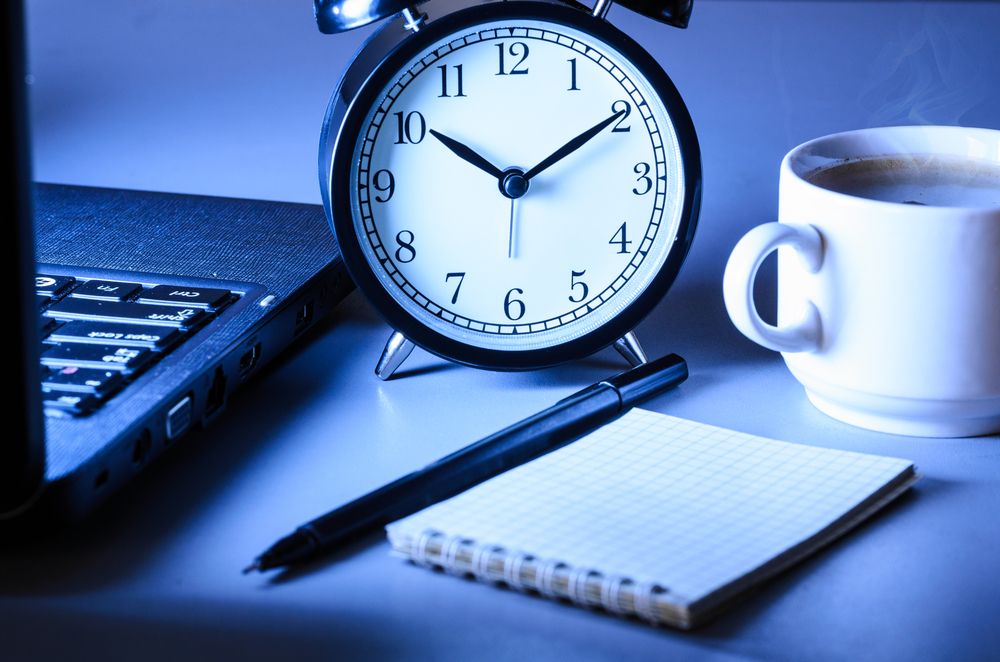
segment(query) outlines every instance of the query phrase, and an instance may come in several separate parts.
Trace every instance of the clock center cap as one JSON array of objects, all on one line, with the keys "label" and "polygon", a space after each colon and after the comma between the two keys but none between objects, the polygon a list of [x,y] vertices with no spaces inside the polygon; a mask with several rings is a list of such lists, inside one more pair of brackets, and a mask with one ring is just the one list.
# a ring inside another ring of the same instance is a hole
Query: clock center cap
[{"label": "clock center cap", "polygon": [[529,185],[529,180],[524,177],[524,172],[521,168],[512,167],[504,171],[499,183],[499,187],[502,194],[507,197],[512,199],[516,199],[523,196],[527,192]]}]

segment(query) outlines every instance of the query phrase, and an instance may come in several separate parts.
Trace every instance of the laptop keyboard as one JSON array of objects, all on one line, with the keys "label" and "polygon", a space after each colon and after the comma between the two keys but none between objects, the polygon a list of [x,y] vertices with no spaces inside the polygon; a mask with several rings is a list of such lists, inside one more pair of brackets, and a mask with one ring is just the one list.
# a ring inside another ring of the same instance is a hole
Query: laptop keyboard
[{"label": "laptop keyboard", "polygon": [[43,403],[46,409],[78,416],[91,413],[159,359],[175,349],[240,295],[227,289],[129,282],[40,274],[35,279],[42,347],[41,362]]}]

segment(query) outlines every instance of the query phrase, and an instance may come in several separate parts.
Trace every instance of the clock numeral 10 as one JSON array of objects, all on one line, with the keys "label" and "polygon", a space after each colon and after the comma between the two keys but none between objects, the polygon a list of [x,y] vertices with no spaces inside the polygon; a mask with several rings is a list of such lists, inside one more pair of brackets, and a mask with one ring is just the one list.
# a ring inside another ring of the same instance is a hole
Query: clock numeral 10
[{"label": "clock numeral 10", "polygon": [[[527,66],[521,67],[527,58],[529,53],[529,48],[527,44],[523,42],[515,42],[511,44],[495,44],[499,52],[499,63],[497,75],[519,75],[526,74],[530,71]],[[511,58],[519,58],[512,68],[508,71],[505,66],[505,53],[509,53]]]},{"label": "clock numeral 10", "polygon": [[[393,173],[386,169],[375,171],[372,181],[373,188],[378,192],[374,197],[375,201],[381,203],[387,202],[393,197],[395,185]],[[380,193],[385,195],[379,195]]]},{"label": "clock numeral 10", "polygon": [[632,241],[627,239],[627,223],[623,222],[608,243],[610,244],[619,246],[618,254],[629,254],[630,252],[628,246],[633,243]]},{"label": "clock numeral 10", "polygon": [[458,278],[458,282],[451,300],[451,304],[456,304],[458,299],[459,293],[465,278],[467,272],[451,272],[446,274],[445,283],[454,278]]},{"label": "clock numeral 10", "polygon": [[566,91],[579,91],[580,89],[577,85],[577,58],[572,58],[567,61],[570,63],[571,76],[571,81],[570,86]]},{"label": "clock numeral 10", "polygon": [[571,271],[571,291],[580,288],[579,298],[574,298],[573,294],[568,297],[568,300],[574,303],[579,303],[585,300],[588,296],[589,292],[589,288],[587,284],[581,280],[576,280],[580,277],[585,276],[586,270],[580,271]]},{"label": "clock numeral 10", "polygon": [[420,112],[414,111],[409,113],[399,112],[394,112],[397,122],[397,138],[394,144],[420,143],[424,138],[426,134],[426,121]]},{"label": "clock numeral 10", "polygon": [[455,65],[452,67],[455,71],[457,76],[456,85],[457,90],[454,95],[449,94],[448,75],[448,65],[440,65],[435,67],[441,71],[441,93],[438,98],[451,97],[465,97],[463,83],[463,65]]},{"label": "clock numeral 10", "polygon": [[396,260],[401,263],[408,263],[413,261],[416,256],[416,251],[413,245],[415,238],[414,234],[408,230],[402,230],[396,234],[396,240],[398,247],[395,253]]},{"label": "clock numeral 10", "polygon": [[514,297],[513,294],[523,295],[524,291],[520,288],[513,288],[507,292],[504,302],[504,312],[507,318],[513,321],[517,321],[524,317],[526,310],[525,305],[523,301]]}]

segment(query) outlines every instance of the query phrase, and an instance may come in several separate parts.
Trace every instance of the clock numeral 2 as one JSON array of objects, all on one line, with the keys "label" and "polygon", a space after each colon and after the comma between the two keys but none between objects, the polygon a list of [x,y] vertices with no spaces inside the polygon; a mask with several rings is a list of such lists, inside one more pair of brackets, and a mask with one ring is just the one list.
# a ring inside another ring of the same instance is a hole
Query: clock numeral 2
[{"label": "clock numeral 2", "polygon": [[457,79],[456,83],[457,91],[454,95],[449,94],[448,75],[448,65],[440,65],[435,67],[441,71],[441,93],[438,98],[449,97],[465,97],[463,83],[463,65],[455,65],[452,67],[456,72]]},{"label": "clock numeral 2", "polygon": [[396,234],[396,241],[399,245],[395,253],[396,260],[401,263],[408,263],[414,260],[416,256],[416,252],[413,243],[415,238],[413,233],[408,230],[402,230]]},{"label": "clock numeral 2", "polygon": [[643,184],[641,191],[639,186],[632,188],[633,193],[640,196],[648,193],[652,188],[653,185],[652,178],[648,176],[651,169],[651,165],[645,162],[640,162],[635,165],[633,169],[636,174],[640,176],[635,180]]},{"label": "clock numeral 2", "polygon": [[628,246],[633,242],[627,239],[627,224],[623,222],[608,243],[610,244],[619,246],[618,254],[626,254],[630,253]]},{"label": "clock numeral 2", "polygon": [[524,291],[520,288],[514,288],[507,292],[504,302],[504,312],[507,318],[513,321],[519,320],[525,315],[526,309],[525,305],[523,301],[512,296],[515,292],[519,295],[523,295]]},{"label": "clock numeral 2", "polygon": [[445,279],[446,283],[453,278],[459,278],[458,283],[451,300],[451,304],[456,304],[458,299],[459,293],[465,278],[467,272],[451,272],[446,274],[446,278]]},{"label": "clock numeral 2", "polygon": [[393,197],[395,185],[393,173],[386,169],[375,171],[372,181],[372,185],[375,190],[386,195],[381,196],[377,193],[374,197],[376,202],[384,203],[389,201]]},{"label": "clock numeral 2", "polygon": [[570,63],[571,75],[571,82],[570,86],[567,91],[579,91],[580,89],[577,85],[577,58],[572,58],[567,61]]},{"label": "clock numeral 2", "polygon": [[394,144],[420,143],[424,138],[426,134],[426,121],[420,112],[414,111],[409,113],[399,112],[394,112],[397,122],[397,138]]},{"label": "clock numeral 2", "polygon": [[612,113],[616,113],[624,111],[624,114],[621,116],[612,129],[612,132],[630,132],[631,128],[630,126],[622,126],[622,123],[628,118],[631,113],[632,108],[630,103],[624,100],[617,100],[612,105]]},{"label": "clock numeral 2", "polygon": [[[529,71],[528,67],[520,68],[527,58],[529,53],[529,48],[527,44],[523,42],[515,42],[511,44],[495,44],[499,51],[499,65],[497,75],[516,75],[527,74]],[[520,58],[508,72],[505,66],[505,52],[510,54],[511,58]]]},{"label": "clock numeral 2", "polygon": [[589,288],[587,284],[581,280],[578,281],[577,278],[584,276],[587,270],[581,271],[571,271],[571,290],[582,289],[578,299],[571,295],[567,298],[574,303],[579,303],[585,300],[588,296],[589,292]]}]

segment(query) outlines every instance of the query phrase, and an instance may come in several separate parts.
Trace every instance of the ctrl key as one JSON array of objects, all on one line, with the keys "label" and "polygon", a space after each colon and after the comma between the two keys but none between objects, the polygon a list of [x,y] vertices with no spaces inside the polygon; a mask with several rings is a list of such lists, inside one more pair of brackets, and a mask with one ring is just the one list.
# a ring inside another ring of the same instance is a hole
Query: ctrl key
[{"label": "ctrl key", "polygon": [[55,393],[43,391],[43,407],[48,410],[54,410],[75,415],[81,415],[86,414],[94,410],[100,403],[98,399],[92,395],[88,394],[68,393]]}]

